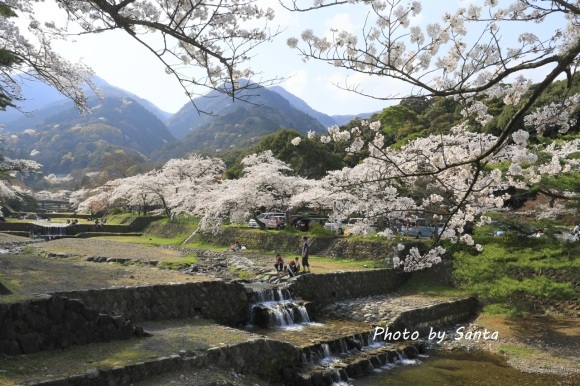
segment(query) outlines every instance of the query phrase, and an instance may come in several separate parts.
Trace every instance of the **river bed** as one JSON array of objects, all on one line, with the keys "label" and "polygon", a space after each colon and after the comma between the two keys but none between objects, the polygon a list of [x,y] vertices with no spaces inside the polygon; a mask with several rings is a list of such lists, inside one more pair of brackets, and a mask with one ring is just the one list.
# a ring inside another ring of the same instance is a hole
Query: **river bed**
[{"label": "river bed", "polygon": [[572,376],[562,376],[550,374],[523,373],[509,366],[504,359],[500,356],[477,350],[469,351],[459,351],[429,350],[427,356],[421,356],[416,363],[401,365],[389,370],[380,370],[373,375],[348,382],[353,386],[406,386],[410,385],[421,386],[439,385],[452,386],[461,386],[468,385],[472,386],[539,385],[580,385],[580,375]]}]

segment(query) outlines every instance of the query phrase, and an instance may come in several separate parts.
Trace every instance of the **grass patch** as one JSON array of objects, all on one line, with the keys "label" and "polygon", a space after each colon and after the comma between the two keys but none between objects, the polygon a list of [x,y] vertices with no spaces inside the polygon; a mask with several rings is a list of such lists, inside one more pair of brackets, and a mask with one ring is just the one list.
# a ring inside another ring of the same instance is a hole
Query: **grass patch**
[{"label": "grass patch", "polygon": [[483,312],[490,315],[502,315],[512,317],[520,317],[524,315],[521,309],[504,303],[496,303],[494,304],[489,304],[484,307]]},{"label": "grass patch", "polygon": [[150,245],[155,245],[152,239],[144,236],[140,236],[130,235],[128,236],[123,235],[119,236],[99,236],[98,239],[105,241],[111,241],[123,243],[141,244]]},{"label": "grass patch", "polygon": [[438,296],[447,297],[460,297],[468,295],[464,290],[458,288],[447,286],[433,280],[433,274],[428,270],[424,271],[419,271],[413,272],[411,278],[398,290],[404,295],[424,295],[438,297]]},{"label": "grass patch", "polygon": [[203,249],[212,251],[223,252],[225,251],[229,248],[227,247],[217,245],[209,244],[203,242],[197,241],[196,241],[189,243],[185,244],[185,246],[193,248]]},{"label": "grass patch", "polygon": [[254,273],[241,269],[237,269],[234,267],[229,267],[229,272],[237,278],[245,280],[253,279],[254,277]]},{"label": "grass patch", "polygon": [[152,332],[154,336],[147,338],[142,338],[69,347],[65,350],[57,350],[49,352],[42,352],[19,357],[7,358],[0,358],[0,380],[3,385],[12,385],[23,384],[29,381],[39,381],[46,380],[48,374],[53,380],[69,375],[83,373],[90,369],[104,369],[133,364],[178,353],[182,350],[192,350],[199,351],[224,344],[233,344],[247,341],[251,337],[247,333],[237,330],[225,328],[203,319],[195,319],[143,323],[145,330]]},{"label": "grass patch", "polygon": [[505,355],[519,357],[526,356],[534,353],[535,352],[531,349],[523,346],[513,345],[503,345],[499,348],[498,352]]},{"label": "grass patch", "polygon": [[157,244],[172,245],[180,244],[188,238],[197,228],[197,222],[191,221],[186,222],[170,221],[166,218],[152,222],[145,230],[143,235]]},{"label": "grass patch", "polygon": [[146,239],[145,243],[155,245],[178,245],[182,244],[185,239],[186,239],[188,235],[180,234],[176,235],[173,237],[169,238],[156,236],[151,234],[143,234],[142,238]]},{"label": "grass patch", "polygon": [[509,315],[518,315],[523,312],[531,310],[534,302],[553,299],[560,300],[572,300],[580,296],[580,290],[572,283],[580,274],[580,243],[562,243],[545,238],[533,238],[514,235],[505,235],[501,237],[476,237],[476,242],[484,246],[483,252],[477,252],[474,247],[462,246],[453,246],[454,266],[454,275],[464,290],[470,294],[477,296],[485,302],[497,305],[488,308],[488,312]]},{"label": "grass patch", "polygon": [[24,302],[37,299],[34,295],[6,295],[0,297],[0,304],[7,304]]},{"label": "grass patch", "polygon": [[[376,268],[386,268],[386,265],[382,261],[364,260],[342,259],[311,256],[310,255],[309,261],[312,272],[319,273],[323,273],[341,271],[366,270]],[[300,258],[297,254],[292,256],[286,256],[287,261],[288,260],[297,256]]]},{"label": "grass patch", "polygon": [[195,255],[188,255],[182,258],[177,258],[167,259],[159,262],[158,267],[164,269],[178,270],[184,268],[188,267],[193,264],[197,264],[199,261]]},{"label": "grass patch", "polygon": [[136,214],[130,214],[124,213],[122,214],[114,214],[106,216],[107,224],[114,225],[125,225],[129,224],[134,220],[137,218],[142,217]]}]

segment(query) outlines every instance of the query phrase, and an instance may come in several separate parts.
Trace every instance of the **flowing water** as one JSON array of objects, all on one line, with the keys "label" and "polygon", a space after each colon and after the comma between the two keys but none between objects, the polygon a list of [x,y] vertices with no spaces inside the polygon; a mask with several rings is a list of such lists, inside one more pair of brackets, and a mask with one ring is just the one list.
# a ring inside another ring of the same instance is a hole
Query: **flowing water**
[{"label": "flowing water", "polygon": [[[502,357],[485,352],[475,351],[446,351],[430,350],[428,354],[415,359],[407,359],[402,351],[389,363],[379,368],[376,364],[372,375],[361,378],[345,380],[338,371],[344,363],[342,359],[361,351],[372,349],[376,345],[362,332],[370,330],[368,324],[350,321],[332,320],[319,320],[324,323],[311,323],[307,314],[286,290],[258,290],[253,293],[252,315],[258,306],[269,315],[268,328],[253,326],[247,326],[255,333],[265,335],[272,339],[290,342],[303,348],[303,362],[307,369],[312,367],[327,372],[337,368],[332,376],[333,386],[369,386],[396,385],[405,386],[440,385],[455,386],[472,385],[476,386],[533,385],[580,385],[580,376],[568,377],[546,374],[535,374],[523,373],[509,366]],[[357,348],[347,347],[347,343],[354,340],[357,344]],[[285,326],[299,326],[300,332],[290,328],[278,328]],[[344,340],[337,340],[338,337],[349,337]]]},{"label": "flowing water", "polygon": [[298,328],[311,322],[307,311],[304,305],[299,301],[292,298],[290,292],[286,289],[260,289],[252,292],[251,297],[252,304],[249,313],[249,326],[259,325],[266,327],[275,327]]},{"label": "flowing water", "polygon": [[476,351],[436,351],[430,350],[428,357],[420,357],[416,363],[410,363],[406,365],[399,365],[390,369],[381,370],[370,376],[340,384],[342,385],[365,386],[410,386],[429,386],[433,385],[460,386],[468,385],[472,386],[539,385],[580,385],[580,377],[568,377],[546,374],[537,374],[523,373],[509,366],[502,357],[484,352]]}]

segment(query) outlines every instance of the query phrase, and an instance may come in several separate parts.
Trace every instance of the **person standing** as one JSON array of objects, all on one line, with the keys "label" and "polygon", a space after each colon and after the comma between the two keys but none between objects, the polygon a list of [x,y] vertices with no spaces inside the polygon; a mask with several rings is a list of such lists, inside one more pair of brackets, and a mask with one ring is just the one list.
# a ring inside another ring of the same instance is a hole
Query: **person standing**
[{"label": "person standing", "polygon": [[306,271],[307,266],[308,268],[308,272],[311,272],[308,260],[309,254],[309,248],[308,237],[303,235],[302,240],[302,248],[301,246],[302,254],[302,263],[303,271],[307,272]]}]

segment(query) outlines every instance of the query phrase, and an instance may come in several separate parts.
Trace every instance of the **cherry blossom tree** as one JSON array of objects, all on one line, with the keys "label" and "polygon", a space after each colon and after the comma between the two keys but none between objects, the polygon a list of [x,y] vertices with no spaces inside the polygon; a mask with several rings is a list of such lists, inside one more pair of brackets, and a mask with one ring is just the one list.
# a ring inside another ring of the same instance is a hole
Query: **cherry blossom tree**
[{"label": "cherry blossom tree", "polygon": [[[17,198],[23,191],[22,184],[16,183],[19,179],[39,170],[42,166],[35,161],[22,159],[12,159],[3,155],[0,150],[0,202],[4,202],[9,199]],[[0,136],[0,149],[5,141],[4,137]]]},{"label": "cherry blossom tree", "polygon": [[221,178],[225,166],[221,160],[202,156],[194,154],[187,158],[170,160],[159,169],[129,177],[113,180],[100,187],[90,190],[82,189],[71,196],[70,202],[81,211],[100,209],[112,206],[119,206],[140,207],[144,214],[152,210],[163,213],[171,218],[173,214],[188,212],[195,206],[196,198],[200,193],[206,191]]},{"label": "cherry blossom tree", "polygon": [[[412,24],[423,8],[419,1],[330,1],[318,0],[308,5],[300,1],[285,2],[287,8],[297,11],[314,11],[321,8],[344,6],[367,6],[370,14],[360,33],[335,29],[324,35],[317,35],[311,30],[304,31],[300,39],[288,38],[288,45],[296,49],[306,59],[320,60],[355,73],[391,78],[413,86],[409,95],[369,95],[357,84],[346,83],[339,87],[363,95],[384,100],[432,96],[452,98],[462,106],[465,120],[445,134],[416,139],[399,148],[387,147],[378,121],[347,131],[333,126],[320,141],[350,142],[345,151],[356,153],[366,150],[370,154],[358,166],[329,174],[323,186],[332,194],[350,194],[346,208],[368,205],[367,217],[382,213],[396,217],[409,212],[446,222],[440,238],[473,245],[472,237],[464,232],[466,223],[476,221],[482,225],[490,220],[485,214],[489,209],[502,207],[505,197],[495,195],[510,186],[526,188],[548,176],[554,176],[561,172],[579,173],[579,161],[571,156],[580,150],[580,140],[558,141],[548,146],[533,146],[528,143],[529,132],[519,129],[518,124],[523,120],[541,135],[546,125],[557,125],[563,134],[576,122],[579,95],[565,95],[562,102],[536,109],[538,99],[558,77],[567,77],[570,83],[577,70],[580,56],[580,7],[577,1],[532,1],[520,0],[508,2],[489,0],[445,13],[441,21],[423,27]],[[483,134],[492,118],[484,102],[486,98],[500,98],[506,106],[511,106],[513,113],[498,135]],[[436,245],[422,256],[417,249],[410,250],[406,258],[396,262],[408,270],[422,269],[438,262],[445,250]],[[505,24],[542,23],[542,36],[526,31],[521,33],[515,46],[507,45],[500,34]],[[408,196],[418,184],[426,188],[422,195]],[[546,74],[532,89],[530,75]],[[563,196],[579,198],[577,192],[564,192]],[[499,164],[509,164],[509,171],[502,171]]]},{"label": "cherry blossom tree", "polygon": [[220,159],[202,156],[194,154],[187,158],[169,160],[162,168],[160,173],[158,182],[165,187],[166,203],[172,214],[187,213],[191,213],[197,202],[199,195],[209,190],[221,180],[225,167],[224,162]]},{"label": "cherry blossom tree", "polygon": [[[88,86],[97,92],[97,89],[91,81],[93,74],[89,68],[82,64],[72,64],[60,56],[53,48],[53,40],[65,37],[65,31],[49,21],[43,24],[37,19],[34,8],[34,2],[25,0],[12,0],[0,3],[0,56],[2,60],[0,64],[0,109],[4,110],[7,106],[18,107],[16,102],[22,99],[22,93],[21,86],[23,79],[36,79],[54,87],[65,96],[71,99],[82,112],[87,112],[86,95],[81,86]],[[27,24],[27,31],[23,32],[16,23],[17,20]]]},{"label": "cherry blossom tree", "polygon": [[270,150],[247,156],[241,162],[243,166],[243,176],[233,180],[224,180],[219,184],[197,197],[197,204],[192,212],[201,217],[200,227],[208,231],[217,232],[224,218],[228,218],[235,223],[240,223],[252,216],[262,228],[264,226],[257,217],[259,210],[276,211],[286,212],[291,206],[291,197],[305,190],[311,185],[312,181],[301,177],[292,175],[293,171],[286,163],[275,158]]}]

